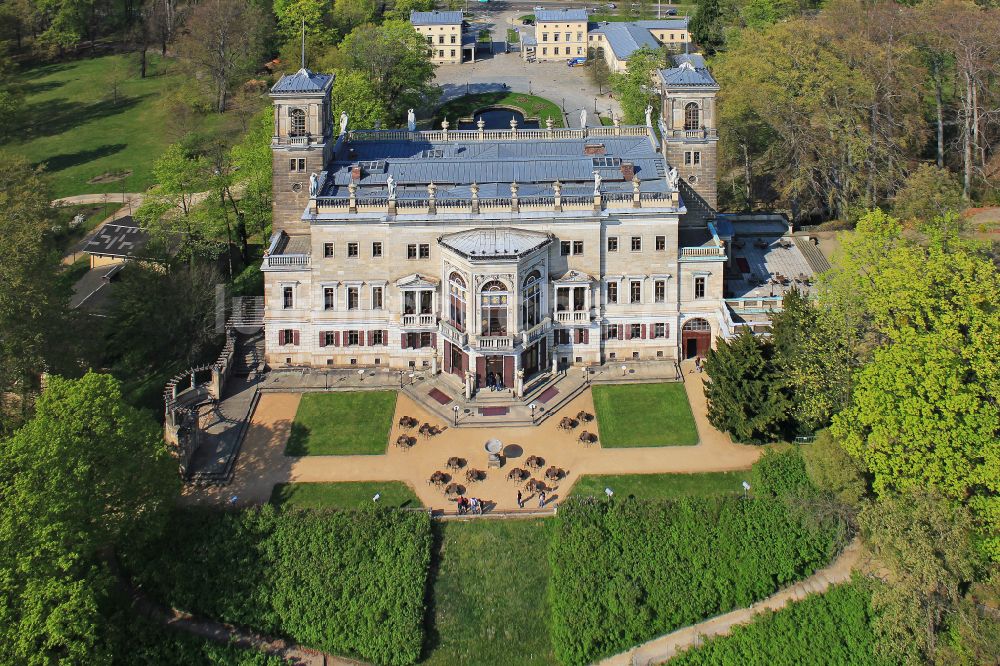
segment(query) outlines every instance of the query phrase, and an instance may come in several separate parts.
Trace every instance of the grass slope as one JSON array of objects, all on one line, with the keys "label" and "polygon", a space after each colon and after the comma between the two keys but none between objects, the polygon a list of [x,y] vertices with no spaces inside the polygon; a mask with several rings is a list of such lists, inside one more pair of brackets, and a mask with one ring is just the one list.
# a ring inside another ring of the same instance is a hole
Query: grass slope
[{"label": "grass slope", "polygon": [[443,118],[448,118],[454,128],[457,119],[471,117],[474,111],[485,107],[498,105],[514,107],[522,111],[526,118],[539,118],[541,127],[545,128],[545,118],[551,117],[555,128],[564,127],[563,115],[558,105],[551,101],[542,97],[509,91],[498,91],[464,96],[450,101],[436,110],[433,129],[438,129]]},{"label": "grass slope", "polygon": [[586,496],[605,497],[604,488],[610,488],[620,497],[635,497],[639,499],[677,499],[683,497],[706,497],[741,493],[741,482],[750,478],[750,471],[743,471],[682,474],[583,475],[573,486],[570,495],[574,497]]},{"label": "grass slope", "polygon": [[[181,138],[169,134],[170,110],[159,102],[161,94],[181,86],[184,80],[172,62],[151,56],[147,79],[139,78],[133,55],[110,55],[67,62],[46,64],[20,70],[17,77],[25,89],[24,124],[13,131],[5,146],[11,152],[24,155],[34,163],[44,163],[53,180],[54,195],[60,197],[83,193],[122,192],[123,182],[87,183],[91,178],[128,169],[131,173],[124,182],[125,191],[143,191],[153,182],[152,165],[168,144]],[[217,115],[206,115],[196,120],[195,125],[206,132],[218,129],[226,120]],[[116,104],[108,80],[117,69],[128,73],[121,83]]]},{"label": "grass slope", "polygon": [[270,499],[271,503],[280,506],[307,509],[334,508],[351,509],[373,504],[373,498],[376,493],[380,494],[379,505],[391,507],[419,507],[423,505],[410,487],[403,482],[391,481],[389,482],[341,482],[319,483],[281,483],[275,485]]},{"label": "grass slope", "polygon": [[698,444],[698,435],[683,383],[664,383],[659,384],[622,384],[594,386],[592,390],[597,416],[602,448],[672,446]]},{"label": "grass slope", "polygon": [[433,581],[431,618],[424,664],[432,665],[473,664],[480,666],[507,666],[513,663],[523,666],[556,664],[551,646],[546,591],[549,576],[548,547],[551,524],[543,520],[518,520],[506,521],[478,520],[466,522],[446,522],[435,524],[439,551],[436,577]]},{"label": "grass slope", "polygon": [[317,455],[377,455],[385,452],[396,400],[396,391],[358,391],[357,392],[311,393],[303,396],[293,423],[285,452],[288,456]]}]

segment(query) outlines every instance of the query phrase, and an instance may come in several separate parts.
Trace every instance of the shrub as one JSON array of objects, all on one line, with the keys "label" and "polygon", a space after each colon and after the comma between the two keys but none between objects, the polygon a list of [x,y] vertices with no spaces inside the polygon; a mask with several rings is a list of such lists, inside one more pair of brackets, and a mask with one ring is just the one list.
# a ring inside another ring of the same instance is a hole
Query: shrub
[{"label": "shrub", "polygon": [[630,500],[571,499],[560,507],[550,547],[551,576],[549,588],[554,648],[558,659],[565,664],[585,664],[671,630],[701,621],[708,616],[751,604],[824,565],[839,548],[844,532],[835,518],[816,518],[792,509],[783,497],[763,496],[748,500],[733,497],[693,498],[665,502]]},{"label": "shrub", "polygon": [[682,653],[669,662],[670,666],[692,666],[726,664],[766,664],[770,666],[796,666],[800,664],[839,666],[846,664],[854,666],[881,666],[888,663],[876,656],[874,635],[871,625],[870,588],[863,580],[856,579],[850,583],[829,588],[825,594],[808,597],[777,612],[759,616],[752,624],[733,628],[731,635],[712,638],[700,646]]},{"label": "shrub", "polygon": [[751,473],[751,485],[756,495],[764,493],[774,496],[790,496],[812,495],[815,490],[807,474],[801,451],[797,446],[785,449],[768,449],[753,466]]},{"label": "shrub", "polygon": [[269,506],[240,513],[194,510],[176,511],[163,541],[148,543],[126,554],[125,562],[150,595],[178,608],[269,633],[287,636],[305,645],[337,654],[355,655],[380,664],[406,664],[416,662],[422,646],[424,601],[431,542],[429,517],[425,513],[397,511],[377,507],[360,511],[286,511]]}]

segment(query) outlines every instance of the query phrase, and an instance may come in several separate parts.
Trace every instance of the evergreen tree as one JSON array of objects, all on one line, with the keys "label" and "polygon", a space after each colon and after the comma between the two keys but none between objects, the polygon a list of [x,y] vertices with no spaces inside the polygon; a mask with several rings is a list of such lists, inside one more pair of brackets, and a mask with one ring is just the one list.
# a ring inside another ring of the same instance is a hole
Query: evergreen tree
[{"label": "evergreen tree", "polygon": [[745,329],[731,341],[719,340],[717,349],[710,351],[706,357],[705,370],[711,381],[706,383],[705,392],[708,402],[708,419],[715,427],[729,433],[738,442],[761,443],[780,439],[786,424],[790,401],[786,395],[784,384],[774,365],[774,347],[768,340],[755,337],[749,330]]}]

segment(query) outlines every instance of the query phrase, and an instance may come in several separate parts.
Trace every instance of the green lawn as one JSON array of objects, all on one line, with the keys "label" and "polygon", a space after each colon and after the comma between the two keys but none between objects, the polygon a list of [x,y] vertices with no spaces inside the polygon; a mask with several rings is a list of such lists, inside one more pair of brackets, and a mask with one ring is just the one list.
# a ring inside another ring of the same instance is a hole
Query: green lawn
[{"label": "green lawn", "polygon": [[439,552],[436,575],[432,572],[432,624],[428,632],[424,664],[435,665],[474,664],[478,666],[506,666],[513,663],[523,666],[555,664],[550,638],[546,592],[549,575],[548,548],[551,525],[543,520],[478,520],[466,522],[444,522],[435,524]]},{"label": "green lawn", "polygon": [[592,390],[598,422],[601,446],[605,448],[690,445],[698,444],[698,435],[683,383],[661,383],[657,384],[619,384],[594,386]]},{"label": "green lawn", "polygon": [[482,108],[497,105],[514,107],[520,110],[528,118],[538,118],[543,129],[546,117],[552,117],[554,128],[564,127],[562,110],[555,103],[542,97],[509,91],[497,91],[464,96],[453,100],[440,107],[435,113],[434,128],[440,127],[440,122],[447,117],[453,125],[457,119],[471,117],[474,112]]},{"label": "green lawn", "polygon": [[[147,79],[139,78],[134,54],[105,56],[29,67],[17,73],[25,92],[25,103],[22,113],[25,123],[12,132],[4,147],[11,152],[23,155],[34,163],[44,163],[51,174],[54,195],[59,197],[85,193],[122,192],[123,181],[87,182],[97,177],[124,172],[131,172],[124,181],[125,191],[144,191],[152,182],[152,164],[168,144],[181,138],[170,134],[179,126],[171,120],[177,116],[161,101],[162,93],[175,90],[185,81],[174,62],[151,56]],[[210,132],[229,121],[213,113],[191,119],[194,128]],[[117,71],[125,72],[116,103],[108,79]]]},{"label": "green lawn", "polygon": [[385,452],[396,400],[396,391],[358,391],[356,392],[312,393],[303,396],[294,419],[285,452],[288,456],[317,455],[349,455],[360,454],[377,455]]},{"label": "green lawn", "polygon": [[422,504],[408,485],[397,480],[387,482],[341,482],[319,483],[280,483],[275,485],[270,500],[272,504],[288,507],[313,509],[330,508],[352,509],[373,504],[373,498],[376,493],[380,494],[379,505],[393,507],[421,507]]},{"label": "green lawn", "polygon": [[640,499],[675,499],[683,497],[706,497],[740,493],[742,480],[749,480],[750,470],[744,471],[682,474],[583,475],[573,486],[570,495],[575,497],[584,496],[605,497],[604,488],[611,488],[619,498],[633,496]]}]

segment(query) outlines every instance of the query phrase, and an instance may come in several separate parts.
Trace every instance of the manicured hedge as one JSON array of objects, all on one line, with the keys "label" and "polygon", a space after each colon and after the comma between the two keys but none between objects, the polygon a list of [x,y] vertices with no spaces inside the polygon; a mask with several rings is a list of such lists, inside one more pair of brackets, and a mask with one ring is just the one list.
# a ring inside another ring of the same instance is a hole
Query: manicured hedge
[{"label": "manicured hedge", "polygon": [[187,509],[175,512],[162,542],[148,544],[127,554],[126,563],[136,580],[154,598],[192,612],[269,633],[287,636],[302,644],[335,654],[351,655],[380,664],[410,664],[418,659],[423,641],[424,600],[431,548],[430,519],[425,513],[376,508],[359,511],[297,511],[265,507],[238,513]]},{"label": "manicured hedge", "polygon": [[710,639],[703,645],[683,653],[668,662],[670,666],[715,666],[721,664],[739,664],[747,666],[798,666],[802,664],[817,666],[889,666],[875,654],[875,638],[871,626],[870,591],[863,581],[857,580],[847,584],[833,587],[822,595],[816,595],[792,604],[778,612],[759,616],[752,624],[734,628],[730,635]]},{"label": "manicured hedge", "polygon": [[687,498],[675,501],[572,499],[560,506],[550,549],[551,575],[549,588],[553,641],[557,659],[566,664],[585,664],[680,627],[757,601],[824,566],[840,548],[844,530],[830,518],[820,518],[800,509],[786,497],[765,494],[748,500],[733,497]]}]

